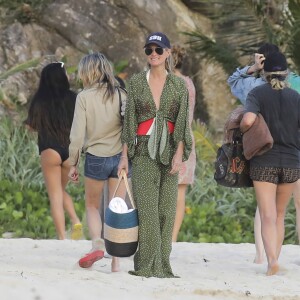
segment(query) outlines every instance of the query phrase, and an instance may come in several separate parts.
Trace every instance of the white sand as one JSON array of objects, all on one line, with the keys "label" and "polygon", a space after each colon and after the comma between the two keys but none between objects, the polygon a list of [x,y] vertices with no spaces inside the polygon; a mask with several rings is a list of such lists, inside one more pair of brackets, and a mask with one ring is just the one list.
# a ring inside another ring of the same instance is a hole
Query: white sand
[{"label": "white sand", "polygon": [[286,300],[300,299],[300,246],[289,245],[283,246],[280,263],[283,268],[278,275],[269,277],[265,276],[266,264],[258,265],[253,263],[255,249],[253,244],[210,244],[178,243],[174,244],[171,259],[174,273],[180,276],[180,278],[166,279],[135,277],[126,273],[133,268],[132,258],[121,258],[121,273],[110,273],[110,267],[111,259],[105,258],[95,263],[91,269],[81,269],[77,264],[77,260],[91,248],[89,241],[12,239],[0,239],[0,300],[86,300],[116,299],[120,300],[147,299],[258,299]]}]

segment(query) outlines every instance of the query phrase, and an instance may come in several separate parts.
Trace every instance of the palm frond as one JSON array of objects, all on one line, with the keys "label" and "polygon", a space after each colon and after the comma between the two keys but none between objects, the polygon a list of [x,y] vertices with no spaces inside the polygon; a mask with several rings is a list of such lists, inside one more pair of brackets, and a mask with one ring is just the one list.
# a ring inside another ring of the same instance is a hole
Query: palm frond
[{"label": "palm frond", "polygon": [[239,65],[238,61],[236,57],[227,44],[221,43],[223,41],[215,40],[199,32],[184,32],[182,33],[190,37],[190,41],[187,43],[191,45],[191,49],[197,52],[201,58],[205,58],[209,60],[215,60],[221,64],[227,73],[231,72],[235,67]]},{"label": "palm frond", "polygon": [[[183,2],[191,9],[206,15],[211,20],[215,36],[213,39],[198,31],[190,32],[191,42],[195,51],[200,52],[206,52],[205,54],[201,53],[202,57],[208,57],[221,63],[225,71],[231,73],[237,61],[240,57],[254,53],[259,46],[266,42],[272,43],[278,45],[284,53],[294,61],[300,70],[300,52],[298,51],[300,44],[300,32],[299,28],[300,20],[300,0],[286,0],[282,1],[276,0],[269,1],[257,0],[208,0],[204,1],[198,0],[184,0]],[[225,54],[221,54],[218,49],[222,50]]]},{"label": "palm frond", "polygon": [[40,63],[41,59],[39,58],[36,58],[29,60],[23,63],[17,65],[13,67],[7,71],[4,72],[0,74],[0,80],[4,80],[8,78],[9,76],[14,75],[14,74],[25,70],[29,68],[35,67]]}]

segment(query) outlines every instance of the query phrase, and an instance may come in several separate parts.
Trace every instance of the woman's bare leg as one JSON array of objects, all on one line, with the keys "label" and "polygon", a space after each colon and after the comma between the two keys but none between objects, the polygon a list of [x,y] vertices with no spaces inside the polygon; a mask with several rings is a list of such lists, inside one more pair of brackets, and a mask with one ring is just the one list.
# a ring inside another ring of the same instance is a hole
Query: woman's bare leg
[{"label": "woman's bare leg", "polygon": [[258,207],[257,206],[256,210],[254,222],[254,235],[255,239],[256,255],[253,263],[262,264],[264,260],[264,252],[265,254],[264,248],[261,231],[261,220]]},{"label": "woman's bare leg", "polygon": [[91,251],[79,260],[79,266],[83,268],[89,268],[97,261],[103,258],[104,254],[105,247],[103,239],[101,239],[101,232],[102,226],[100,214],[99,210],[100,210],[102,192],[105,181],[101,181],[85,177],[85,198],[86,216],[88,228],[90,237],[92,241],[92,247]]},{"label": "woman's bare leg", "polygon": [[277,258],[278,260],[281,250],[284,239],[285,231],[284,218],[285,220],[286,209],[290,199],[293,191],[295,187],[296,183],[286,183],[284,184],[279,184],[277,188],[276,201],[277,215],[277,219],[276,223],[277,227]]},{"label": "woman's bare leg", "polygon": [[102,192],[105,181],[101,181],[85,177],[85,201],[86,209],[87,223],[89,231],[90,238],[93,240],[99,240],[101,236],[102,225],[99,211],[100,207]]},{"label": "woman's bare leg", "polygon": [[279,268],[277,257],[277,248],[278,242],[277,231],[277,227],[276,196],[276,192],[277,186],[271,183],[265,182],[254,181],[254,186],[260,214],[261,220],[262,231],[262,235],[263,241],[268,263],[267,275],[273,275],[277,273]]},{"label": "woman's bare leg", "polygon": [[178,192],[177,203],[175,219],[172,236],[172,242],[176,242],[184,217],[185,213],[185,197],[187,186],[186,184],[179,184],[178,187]]},{"label": "woman's bare leg", "polygon": [[294,202],[296,210],[296,226],[298,237],[298,242],[300,245],[300,178],[296,183],[293,192]]},{"label": "woman's bare leg", "polygon": [[52,149],[47,149],[42,152],[40,158],[42,171],[44,178],[46,187],[50,201],[51,213],[55,226],[58,238],[59,239],[65,239],[65,219],[63,203],[63,191],[61,183],[61,160],[60,156],[57,152]]}]

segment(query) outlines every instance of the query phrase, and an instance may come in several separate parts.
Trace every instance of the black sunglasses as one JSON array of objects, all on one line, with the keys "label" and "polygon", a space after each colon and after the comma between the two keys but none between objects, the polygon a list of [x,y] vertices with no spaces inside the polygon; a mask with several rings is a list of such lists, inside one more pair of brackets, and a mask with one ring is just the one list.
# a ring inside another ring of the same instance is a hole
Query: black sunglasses
[{"label": "black sunglasses", "polygon": [[164,51],[164,48],[160,47],[155,47],[157,48],[145,48],[145,54],[148,56],[152,54],[153,50],[159,55],[162,55]]}]

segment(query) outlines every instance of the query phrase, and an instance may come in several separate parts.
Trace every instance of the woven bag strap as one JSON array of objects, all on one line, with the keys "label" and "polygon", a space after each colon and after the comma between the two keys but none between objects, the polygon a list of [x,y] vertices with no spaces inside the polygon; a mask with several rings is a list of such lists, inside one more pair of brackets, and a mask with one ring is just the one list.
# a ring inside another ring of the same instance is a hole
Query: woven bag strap
[{"label": "woven bag strap", "polygon": [[134,208],[136,208],[133,199],[129,185],[128,180],[126,173],[124,169],[122,169],[121,174],[119,177],[119,178],[116,188],[113,195],[114,198],[117,191],[122,180],[123,178],[125,185],[126,189],[132,206],[132,208],[136,209]]}]

